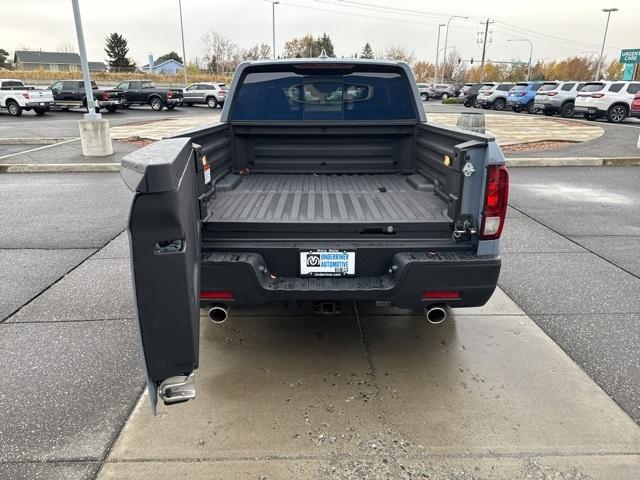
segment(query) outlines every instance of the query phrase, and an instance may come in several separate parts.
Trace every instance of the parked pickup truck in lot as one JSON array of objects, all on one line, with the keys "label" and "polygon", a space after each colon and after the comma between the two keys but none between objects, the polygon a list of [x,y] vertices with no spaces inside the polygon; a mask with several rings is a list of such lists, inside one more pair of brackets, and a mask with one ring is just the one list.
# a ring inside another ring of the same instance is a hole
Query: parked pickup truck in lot
[{"label": "parked pickup truck in lot", "polygon": [[154,407],[158,395],[167,404],[194,398],[193,371],[198,367],[199,309],[204,307],[213,323],[226,320],[229,309],[283,303],[294,309],[302,302],[312,302],[319,313],[336,313],[342,302],[366,301],[424,311],[429,322],[438,323],[446,319],[446,306],[469,307],[484,305],[495,290],[501,264],[499,246],[507,208],[508,176],[503,155],[492,137],[428,122],[409,66],[399,62],[318,58],[247,62],[237,68],[218,123],[151,144],[122,159],[121,176],[134,194],[129,220],[134,290],[150,395]]},{"label": "parked pickup truck in lot", "polygon": [[0,109],[5,107],[11,116],[20,116],[24,110],[29,111],[33,109],[37,115],[44,115],[54,103],[53,96],[51,90],[45,89],[37,89],[25,86],[21,80],[9,79],[0,79]]},{"label": "parked pickup truck in lot", "polygon": [[[86,108],[87,104],[85,88],[83,80],[62,80],[54,83],[51,87],[55,101],[55,105],[63,110],[67,110],[71,108]],[[92,91],[95,102],[96,113],[100,111],[100,109],[105,108],[110,112],[116,111],[125,101],[124,94],[121,90],[113,89],[99,89],[96,83],[92,80]]]},{"label": "parked pickup truck in lot", "polygon": [[119,83],[116,87],[125,92],[127,106],[134,105],[150,105],[154,111],[160,111],[165,107],[171,110],[183,101],[183,94],[181,89],[175,89],[163,87],[156,87],[152,81],[144,80],[132,80]]}]

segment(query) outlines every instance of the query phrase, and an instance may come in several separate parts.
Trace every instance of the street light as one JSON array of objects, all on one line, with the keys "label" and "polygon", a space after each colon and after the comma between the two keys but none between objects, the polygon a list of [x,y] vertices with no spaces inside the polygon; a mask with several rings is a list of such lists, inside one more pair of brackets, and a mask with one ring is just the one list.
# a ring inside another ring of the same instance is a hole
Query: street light
[{"label": "street light", "polygon": [[434,87],[437,81],[438,62],[439,56],[439,51],[440,33],[441,27],[446,26],[445,24],[439,24],[438,27],[438,34],[436,52],[437,52],[436,56],[434,74],[433,83]]},{"label": "street light", "polygon": [[531,82],[532,65],[532,61],[533,45],[531,41],[527,39],[522,38],[520,39],[509,39],[506,41],[511,42],[528,42],[530,45],[530,53],[529,58],[528,69],[527,80]]},{"label": "street light", "polygon": [[276,47],[275,26],[275,5],[281,3],[277,0],[269,0],[272,4],[272,55],[274,60],[276,57]]},{"label": "street light", "polygon": [[444,53],[443,64],[443,69],[441,83],[444,83],[444,76],[446,68],[447,62],[446,57],[446,53],[448,41],[448,37],[449,25],[451,21],[455,18],[466,19],[470,18],[466,16],[460,16],[454,15],[449,18],[446,26],[445,41]]},{"label": "street light", "polygon": [[602,9],[603,12],[607,13],[607,20],[603,39],[602,46],[599,58],[595,80],[598,80],[600,76],[601,66],[606,40],[607,35],[610,16],[612,12],[616,12],[619,10],[616,8],[610,8],[608,9]]},{"label": "street light", "polygon": [[184,78],[185,88],[187,84],[187,61],[185,51],[184,35],[182,15],[181,0],[178,0],[179,8],[180,25],[181,31],[182,46],[183,58],[183,68]]}]

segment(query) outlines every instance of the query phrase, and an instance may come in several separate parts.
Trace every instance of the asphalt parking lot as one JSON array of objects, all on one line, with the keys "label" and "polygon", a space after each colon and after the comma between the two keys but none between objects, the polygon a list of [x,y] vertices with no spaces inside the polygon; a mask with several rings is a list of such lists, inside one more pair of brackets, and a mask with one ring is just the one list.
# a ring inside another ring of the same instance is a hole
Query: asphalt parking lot
[{"label": "asphalt parking lot", "polygon": [[[455,312],[452,321],[434,328],[413,312],[377,311],[366,305],[344,309],[342,316],[325,318],[302,312],[295,317],[274,309],[255,312],[233,312],[230,321],[218,328],[203,322],[198,401],[162,410],[160,416],[152,419],[143,386],[130,284],[125,224],[130,194],[116,174],[0,174],[1,223],[8,226],[0,247],[3,299],[0,329],[0,374],[12,388],[0,392],[0,478],[89,479],[141,478],[158,471],[193,478],[335,478],[449,478],[461,479],[566,478],[636,479],[640,461],[639,399],[638,370],[639,320],[637,242],[640,233],[637,184],[640,168],[513,169],[510,218],[504,236],[504,266],[499,291],[485,308]],[[632,255],[625,254],[625,245],[634,245]]]},{"label": "asphalt parking lot", "polygon": [[[338,317],[319,317],[306,310],[293,315],[273,307],[255,311],[233,311],[227,324],[215,327],[203,319],[197,401],[171,408],[164,407],[154,419],[145,396],[131,288],[126,223],[131,195],[116,173],[0,174],[0,287],[0,375],[10,387],[0,391],[0,479],[135,479],[151,475],[191,478],[436,478],[463,480],[531,478],[535,480],[636,479],[640,466],[640,261],[640,167],[512,168],[509,216],[502,241],[503,267],[498,292],[485,308],[456,311],[445,325],[429,326],[417,312],[375,309],[369,304],[346,305]],[[46,140],[64,141],[77,135],[77,122],[83,112],[53,112],[43,119],[0,115],[0,163],[7,154],[12,162],[44,158],[53,163],[78,154],[78,141],[49,147]],[[221,110],[195,107],[159,113],[143,108],[103,115],[115,126],[184,117],[213,121]],[[616,152],[613,143],[631,149],[637,126],[598,124],[605,129],[605,137],[567,148]],[[427,113],[456,112],[465,107],[425,103]],[[33,144],[2,144],[2,138],[33,138]],[[118,158],[137,146],[116,142]]]}]

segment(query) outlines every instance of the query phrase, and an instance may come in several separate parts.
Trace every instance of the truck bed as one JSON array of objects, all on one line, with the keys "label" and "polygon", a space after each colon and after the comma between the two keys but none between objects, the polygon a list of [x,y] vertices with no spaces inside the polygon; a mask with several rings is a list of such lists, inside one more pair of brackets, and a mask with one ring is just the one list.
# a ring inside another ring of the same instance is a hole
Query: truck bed
[{"label": "truck bed", "polygon": [[383,224],[397,225],[402,224],[429,223],[447,224],[451,221],[445,217],[446,203],[434,193],[434,187],[422,175],[382,174],[348,174],[326,175],[302,174],[250,174],[246,175],[227,175],[217,183],[215,193],[208,203],[207,224],[215,224],[220,230],[232,225],[265,223],[272,224],[299,224],[303,223],[327,225],[337,223],[361,226]]}]

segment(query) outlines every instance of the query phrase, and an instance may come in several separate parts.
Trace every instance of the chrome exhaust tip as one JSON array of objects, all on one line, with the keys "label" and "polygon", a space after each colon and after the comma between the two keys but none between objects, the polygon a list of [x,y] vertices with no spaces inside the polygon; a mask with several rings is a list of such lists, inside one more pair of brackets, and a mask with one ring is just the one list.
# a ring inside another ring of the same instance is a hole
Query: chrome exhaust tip
[{"label": "chrome exhaust tip", "polygon": [[228,316],[228,308],[226,305],[218,304],[219,305],[214,305],[210,308],[208,312],[208,316],[212,323],[218,324],[222,324],[227,320]]},{"label": "chrome exhaust tip", "polygon": [[425,315],[429,323],[435,325],[440,324],[445,321],[447,317],[447,313],[446,309],[444,305],[433,305],[425,308]]}]

